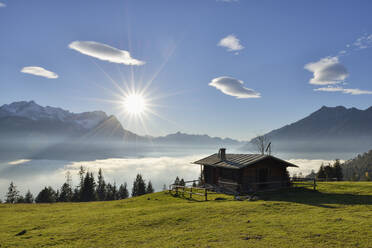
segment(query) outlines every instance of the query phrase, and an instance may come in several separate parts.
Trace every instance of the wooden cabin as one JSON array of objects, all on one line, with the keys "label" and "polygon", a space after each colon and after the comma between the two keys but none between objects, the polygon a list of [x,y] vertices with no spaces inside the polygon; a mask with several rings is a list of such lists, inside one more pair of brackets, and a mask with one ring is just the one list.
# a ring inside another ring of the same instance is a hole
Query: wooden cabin
[{"label": "wooden cabin", "polygon": [[289,185],[289,175],[287,171],[287,167],[299,167],[295,165],[270,155],[252,154],[226,154],[226,148],[221,148],[218,153],[209,156],[192,163],[201,165],[202,175],[202,179],[205,184],[224,189],[227,189],[241,193],[247,193],[259,190],[281,188]]}]

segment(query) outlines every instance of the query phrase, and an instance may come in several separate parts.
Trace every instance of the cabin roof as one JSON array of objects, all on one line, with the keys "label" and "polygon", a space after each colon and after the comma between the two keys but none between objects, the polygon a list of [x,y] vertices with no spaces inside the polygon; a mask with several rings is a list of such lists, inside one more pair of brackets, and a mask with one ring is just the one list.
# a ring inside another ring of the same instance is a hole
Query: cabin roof
[{"label": "cabin roof", "polygon": [[216,167],[220,167],[234,169],[239,169],[248,166],[252,166],[258,162],[267,159],[272,159],[277,161],[279,165],[287,167],[298,167],[298,166],[283,160],[270,155],[252,154],[225,154],[226,158],[223,160],[219,157],[217,153],[194,162],[194,164],[206,165]]}]

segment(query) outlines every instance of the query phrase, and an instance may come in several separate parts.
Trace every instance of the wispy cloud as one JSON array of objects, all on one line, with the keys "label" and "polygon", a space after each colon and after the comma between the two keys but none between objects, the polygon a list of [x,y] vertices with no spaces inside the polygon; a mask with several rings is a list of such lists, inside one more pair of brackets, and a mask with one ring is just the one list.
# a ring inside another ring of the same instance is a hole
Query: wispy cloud
[{"label": "wispy cloud", "polygon": [[108,61],[114,63],[129,65],[136,65],[138,66],[146,63],[143,61],[132,58],[129,52],[125,50],[121,50],[108,45],[92,41],[75,41],[69,44],[69,48],[77,51],[81,53],[101,60]]},{"label": "wispy cloud", "polygon": [[1,2],[0,3],[0,8],[2,8],[6,7],[6,4]]},{"label": "wispy cloud", "polygon": [[238,51],[244,49],[244,47],[240,44],[240,40],[234,35],[232,34],[223,38],[219,41],[217,45],[223,47],[227,48],[228,51]]},{"label": "wispy cloud", "polygon": [[211,86],[216,88],[222,92],[227,95],[233,96],[239,99],[242,98],[259,98],[261,97],[260,93],[256,92],[255,90],[244,87],[244,82],[240,80],[230,77],[223,76],[223,77],[214,78],[209,84]]},{"label": "wispy cloud", "polygon": [[58,78],[58,75],[55,73],[51,71],[45,69],[41,67],[35,66],[26,66],[28,67],[23,67],[21,70],[22,73],[30,74],[47,78],[51,79],[55,79]]},{"label": "wispy cloud", "polygon": [[350,88],[336,87],[328,86],[330,87],[325,87],[314,89],[314,91],[318,91],[333,92],[341,92],[345,94],[357,95],[361,95],[368,94],[368,95],[372,94],[372,91],[365,90],[361,90],[357,88]]},{"label": "wispy cloud", "polygon": [[327,57],[323,58],[316,62],[312,62],[305,65],[305,69],[313,73],[313,77],[308,83],[316,85],[321,85],[338,84],[342,82],[348,77],[348,73],[346,67],[340,63],[338,57]]},{"label": "wispy cloud", "polygon": [[354,43],[352,45],[358,49],[360,49],[359,50],[368,48],[372,47],[372,34],[364,34],[364,35],[356,39]]}]

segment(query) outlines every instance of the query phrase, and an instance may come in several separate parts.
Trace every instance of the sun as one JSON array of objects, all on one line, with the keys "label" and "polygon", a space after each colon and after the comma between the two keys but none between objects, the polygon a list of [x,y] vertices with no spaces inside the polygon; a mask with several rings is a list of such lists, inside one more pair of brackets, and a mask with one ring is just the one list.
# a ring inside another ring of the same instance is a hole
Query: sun
[{"label": "sun", "polygon": [[126,112],[133,115],[140,115],[144,113],[146,109],[146,100],[142,95],[134,93],[127,95],[124,100],[123,104]]}]

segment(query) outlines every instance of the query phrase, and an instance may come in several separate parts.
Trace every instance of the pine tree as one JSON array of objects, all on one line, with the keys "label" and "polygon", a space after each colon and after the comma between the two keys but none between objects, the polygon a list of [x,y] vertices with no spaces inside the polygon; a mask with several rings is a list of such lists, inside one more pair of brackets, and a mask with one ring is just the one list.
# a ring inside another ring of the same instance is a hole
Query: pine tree
[{"label": "pine tree", "polygon": [[73,191],[72,200],[74,202],[79,202],[81,200],[80,195],[80,191],[78,187],[75,187]]},{"label": "pine tree", "polygon": [[33,203],[34,201],[34,197],[30,191],[31,190],[28,190],[25,196],[25,203]]},{"label": "pine tree", "polygon": [[166,184],[163,184],[163,191],[166,191],[167,189],[167,188]]},{"label": "pine tree", "polygon": [[180,180],[178,176],[177,176],[174,182],[174,185],[180,185]]},{"label": "pine tree", "polygon": [[83,166],[80,166],[80,168],[78,174],[80,179],[79,186],[79,187],[80,192],[83,186],[84,182],[84,180],[85,170]]},{"label": "pine tree", "polygon": [[49,186],[50,187],[46,187],[40,191],[35,200],[36,203],[52,203],[56,202],[56,192]]},{"label": "pine tree", "polygon": [[129,197],[129,193],[127,189],[127,183],[123,183],[125,184],[121,184],[119,188],[119,199],[125,199]]},{"label": "pine tree", "polygon": [[106,200],[106,193],[107,195],[106,188],[106,184],[103,175],[101,167],[98,172],[97,189],[96,188],[98,199],[98,200],[102,201]]},{"label": "pine tree", "polygon": [[117,189],[116,184],[115,182],[112,186],[109,182],[106,187],[106,193],[107,191],[106,200],[117,200],[119,198]]},{"label": "pine tree", "polygon": [[185,186],[185,182],[183,178],[182,178],[179,183],[180,186]]},{"label": "pine tree", "polygon": [[17,198],[16,203],[25,203],[25,198],[21,195]]},{"label": "pine tree", "polygon": [[326,177],[327,180],[330,179],[334,178],[334,172],[331,166],[331,164],[327,164],[329,165],[324,166],[324,170]]},{"label": "pine tree", "polygon": [[146,188],[146,192],[147,194],[152,193],[154,193],[154,191],[151,181],[149,181],[147,187]]},{"label": "pine tree", "polygon": [[72,201],[73,196],[73,192],[71,186],[66,182],[62,185],[59,196],[57,200],[57,201],[62,202],[68,202]]},{"label": "pine tree", "polygon": [[343,174],[341,164],[339,159],[336,159],[333,165],[333,167],[334,173],[333,173],[335,178],[337,178],[337,181],[341,181],[343,178]]},{"label": "pine tree", "polygon": [[138,196],[146,194],[146,185],[143,179],[141,174],[137,174],[135,181],[133,182],[132,195],[133,196]]},{"label": "pine tree", "polygon": [[325,179],[326,177],[324,166],[323,162],[320,167],[318,172],[317,173],[317,178],[320,179]]},{"label": "pine tree", "polygon": [[19,196],[19,192],[13,182],[11,182],[9,187],[8,188],[8,193],[6,195],[6,203],[16,203]]},{"label": "pine tree", "polygon": [[87,202],[88,201],[92,201],[96,200],[95,183],[95,181],[92,173],[86,172],[86,174],[84,178],[83,183],[81,190],[81,201]]}]

